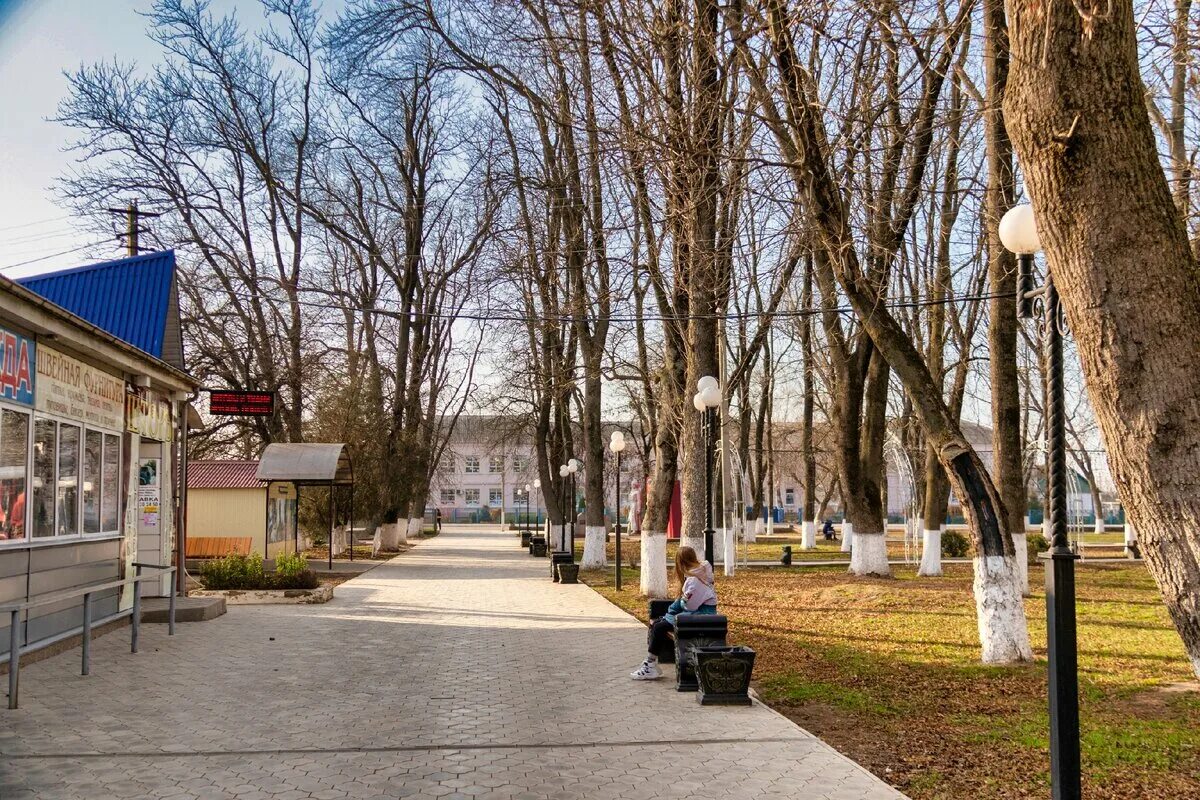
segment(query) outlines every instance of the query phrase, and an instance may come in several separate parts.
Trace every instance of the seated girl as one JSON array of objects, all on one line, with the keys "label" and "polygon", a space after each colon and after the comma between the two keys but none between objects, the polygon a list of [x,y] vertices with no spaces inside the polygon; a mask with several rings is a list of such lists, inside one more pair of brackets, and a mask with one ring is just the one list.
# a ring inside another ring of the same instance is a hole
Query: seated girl
[{"label": "seated girl", "polygon": [[672,603],[664,617],[653,622],[648,633],[648,656],[638,669],[630,674],[634,680],[653,680],[662,677],[657,655],[675,630],[676,615],[683,613],[704,614],[715,614],[717,610],[713,568],[707,561],[700,562],[693,547],[683,546],[677,550],[674,573],[676,582],[680,585],[680,597]]}]

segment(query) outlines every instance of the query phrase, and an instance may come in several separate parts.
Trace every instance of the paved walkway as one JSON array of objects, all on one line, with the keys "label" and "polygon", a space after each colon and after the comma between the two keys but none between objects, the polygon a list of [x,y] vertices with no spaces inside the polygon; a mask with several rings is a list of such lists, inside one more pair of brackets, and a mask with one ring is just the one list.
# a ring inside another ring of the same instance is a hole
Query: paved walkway
[{"label": "paved walkway", "polygon": [[109,634],[94,643],[92,677],[79,677],[77,650],[22,669],[21,710],[0,710],[0,797],[4,800],[172,800],[447,797],[518,798],[793,798],[843,800],[902,798],[897,792],[768,708],[702,708],[666,681],[638,683],[626,677],[642,656],[645,628],[583,585],[561,586],[549,582],[547,561],[525,555],[510,533],[452,530],[339,587],[335,601],[320,607],[234,607],[216,621],[185,626],[171,639],[162,625],[144,626],[141,654],[129,655],[127,632]]}]

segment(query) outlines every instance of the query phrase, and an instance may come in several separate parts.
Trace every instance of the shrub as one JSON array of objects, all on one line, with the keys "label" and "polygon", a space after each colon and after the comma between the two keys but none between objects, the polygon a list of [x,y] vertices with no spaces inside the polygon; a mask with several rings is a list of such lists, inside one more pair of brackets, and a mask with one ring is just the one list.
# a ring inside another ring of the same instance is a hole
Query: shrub
[{"label": "shrub", "polygon": [[1031,564],[1037,561],[1038,554],[1049,550],[1049,543],[1045,536],[1041,533],[1029,533],[1026,538],[1028,549],[1028,559]]},{"label": "shrub", "polygon": [[276,573],[268,576],[268,584],[262,588],[279,589],[315,589],[321,584],[315,573],[307,569],[298,573],[286,576]]},{"label": "shrub", "polygon": [[284,579],[292,578],[308,570],[307,559],[301,554],[288,554],[284,553],[277,556],[275,560],[275,574],[277,578]]},{"label": "shrub", "polygon": [[970,549],[970,544],[967,538],[961,532],[950,530],[942,532],[941,543],[941,549],[943,557],[960,558],[966,556]]},{"label": "shrub", "polygon": [[249,555],[233,554],[206,562],[201,569],[201,577],[206,588],[217,589],[248,589],[261,587],[264,582],[263,556],[255,553]]},{"label": "shrub", "polygon": [[256,554],[247,555],[231,555],[206,562],[201,569],[201,579],[206,589],[235,590],[285,589],[313,589],[319,587],[319,578],[308,568],[306,559],[301,555],[281,554],[276,560],[276,572],[265,574],[262,555]]}]

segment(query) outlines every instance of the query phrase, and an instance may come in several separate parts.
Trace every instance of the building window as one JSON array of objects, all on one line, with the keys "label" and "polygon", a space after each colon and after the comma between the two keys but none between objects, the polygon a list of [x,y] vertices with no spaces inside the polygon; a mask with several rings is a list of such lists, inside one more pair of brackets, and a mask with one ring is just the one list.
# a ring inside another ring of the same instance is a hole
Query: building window
[{"label": "building window", "polygon": [[795,506],[795,492],[794,488],[786,488],[784,495],[784,506]]},{"label": "building window", "polygon": [[528,469],[529,463],[528,457],[520,456],[515,456],[513,460],[513,470],[518,473],[523,473]]},{"label": "building window", "polygon": [[465,501],[467,505],[479,505],[480,497],[480,489],[466,489],[464,492]]},{"label": "building window", "polygon": [[489,473],[502,473],[504,470],[504,460],[503,456],[491,456],[489,459]]},{"label": "building window", "polygon": [[503,497],[502,490],[498,488],[489,489],[489,499],[488,503],[489,507],[500,507],[503,503]]},{"label": "building window", "polygon": [[57,425],[53,420],[37,419],[34,425],[32,504],[30,511],[32,536],[36,538],[54,536],[54,512],[53,495],[55,483],[55,461],[57,449]]},{"label": "building window", "polygon": [[26,493],[26,479],[29,439],[29,414],[3,407],[0,411],[0,541],[25,539]]},{"label": "building window", "polygon": [[103,487],[102,481],[103,433],[99,431],[87,430],[84,436],[82,502],[83,532],[88,534],[101,532],[101,499]]},{"label": "building window", "polygon": [[79,426],[62,423],[59,427],[57,479],[56,483],[57,527],[58,535],[74,535],[79,533],[78,508],[80,433]]},{"label": "building window", "polygon": [[442,504],[449,505],[453,505],[455,502],[455,490],[444,488],[440,490],[440,500]]},{"label": "building window", "polygon": [[117,532],[119,521],[120,489],[120,437],[117,435],[105,433],[104,438],[102,487],[103,487],[101,504],[102,530],[106,532]]},{"label": "building window", "polygon": [[477,456],[467,456],[465,459],[465,473],[480,473],[480,458]]}]

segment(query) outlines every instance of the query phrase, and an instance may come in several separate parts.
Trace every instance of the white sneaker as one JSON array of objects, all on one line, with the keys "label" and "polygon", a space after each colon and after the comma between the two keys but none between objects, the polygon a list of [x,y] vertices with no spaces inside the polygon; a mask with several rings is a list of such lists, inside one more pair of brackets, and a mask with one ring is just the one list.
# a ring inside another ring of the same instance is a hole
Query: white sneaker
[{"label": "white sneaker", "polygon": [[644,661],[637,670],[631,673],[630,677],[635,680],[655,680],[661,678],[663,674],[656,663],[652,663],[648,661]]}]

